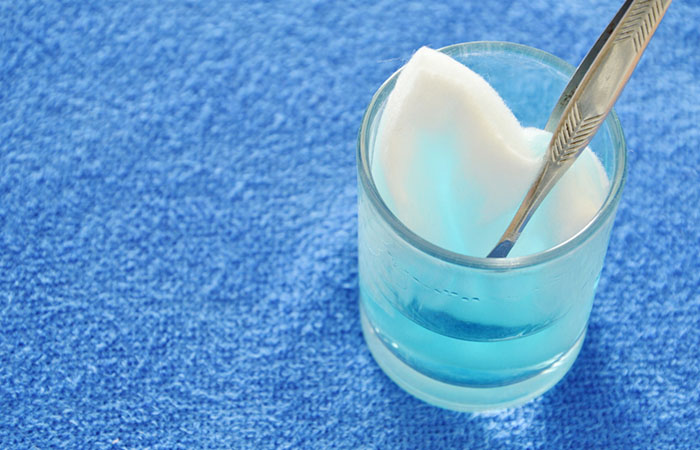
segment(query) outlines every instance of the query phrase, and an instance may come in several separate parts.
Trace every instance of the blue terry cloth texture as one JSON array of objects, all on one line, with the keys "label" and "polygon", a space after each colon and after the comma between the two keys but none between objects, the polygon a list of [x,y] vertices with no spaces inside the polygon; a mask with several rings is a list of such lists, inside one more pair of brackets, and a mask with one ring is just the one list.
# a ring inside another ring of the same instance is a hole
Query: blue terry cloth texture
[{"label": "blue terry cloth texture", "polygon": [[521,407],[490,414],[462,414],[431,407],[404,393],[379,370],[363,342],[358,318],[355,142],[361,117],[376,88],[421,46],[439,47],[469,40],[505,40],[542,48],[576,65],[620,6],[622,0],[406,1],[63,1],[0,1],[0,448],[387,448],[698,448],[700,437],[700,173],[700,30],[700,2],[675,0],[616,107],[629,143],[629,174],[583,350],[569,374],[551,392]]}]

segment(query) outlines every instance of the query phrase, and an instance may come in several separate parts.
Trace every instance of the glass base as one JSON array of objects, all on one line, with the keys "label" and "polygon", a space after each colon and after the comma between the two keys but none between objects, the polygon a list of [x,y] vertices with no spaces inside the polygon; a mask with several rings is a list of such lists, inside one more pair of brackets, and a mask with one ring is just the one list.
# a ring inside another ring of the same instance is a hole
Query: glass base
[{"label": "glass base", "polygon": [[376,334],[365,313],[364,308],[360,304],[361,322],[363,334],[372,355],[380,367],[393,381],[410,394],[430,404],[455,411],[472,412],[495,410],[518,406],[542,394],[555,385],[568,371],[578,355],[585,337],[585,331],[568,352],[561,357],[556,363],[535,376],[513,384],[496,387],[479,388],[459,386],[436,380],[417,371],[395,356],[384,344]]}]

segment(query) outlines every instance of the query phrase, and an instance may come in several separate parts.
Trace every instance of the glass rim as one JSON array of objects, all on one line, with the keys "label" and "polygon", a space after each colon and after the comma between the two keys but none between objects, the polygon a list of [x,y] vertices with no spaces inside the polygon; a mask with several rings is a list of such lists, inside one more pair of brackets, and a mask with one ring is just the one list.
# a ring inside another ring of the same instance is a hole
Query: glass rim
[{"label": "glass rim", "polygon": [[[456,265],[479,269],[508,270],[530,267],[545,263],[570,253],[595,233],[615,211],[620,199],[626,177],[627,165],[626,143],[621,125],[616,113],[613,108],[604,122],[608,124],[612,139],[616,138],[620,145],[615,146],[616,169],[605,201],[588,224],[567,240],[547,250],[519,257],[499,258],[476,257],[452,251],[432,243],[414,232],[392,212],[381,197],[374,183],[368,157],[369,119],[376,107],[379,96],[398,76],[403,68],[398,68],[380,87],[375,93],[364,114],[358,136],[357,153],[358,174],[361,184],[368,196],[370,201],[381,217],[399,237],[418,250],[440,260]],[[561,72],[572,74],[575,69],[571,64],[545,51],[521,44],[499,41],[476,41],[456,44],[437,49],[444,53],[466,49],[472,52],[499,49],[536,59]]]}]

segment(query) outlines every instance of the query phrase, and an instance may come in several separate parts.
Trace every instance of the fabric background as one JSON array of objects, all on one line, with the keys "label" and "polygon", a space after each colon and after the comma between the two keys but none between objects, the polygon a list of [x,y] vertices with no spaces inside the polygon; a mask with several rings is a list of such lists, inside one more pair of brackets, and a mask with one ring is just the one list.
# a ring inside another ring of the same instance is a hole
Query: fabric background
[{"label": "fabric background", "polygon": [[81,1],[0,1],[0,448],[541,448],[698,448],[700,440],[700,172],[700,50],[700,1],[675,0],[616,107],[629,144],[629,174],[583,350],[569,374],[549,393],[523,406],[496,413],[473,415],[445,411],[420,402],[399,389],[377,368],[362,339],[357,308],[355,141],[361,117],[376,88],[423,44],[435,47],[472,40],[507,40],[541,48],[577,65],[622,1],[309,1]]}]

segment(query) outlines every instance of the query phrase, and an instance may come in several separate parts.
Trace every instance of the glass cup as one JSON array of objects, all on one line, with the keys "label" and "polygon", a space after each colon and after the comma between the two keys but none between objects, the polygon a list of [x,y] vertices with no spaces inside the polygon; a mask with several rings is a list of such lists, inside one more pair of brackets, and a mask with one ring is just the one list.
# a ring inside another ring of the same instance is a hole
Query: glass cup
[{"label": "glass cup", "polygon": [[[358,243],[360,310],[363,334],[373,357],[388,376],[409,393],[433,405],[460,411],[478,411],[519,405],[543,393],[559,381],[571,367],[581,348],[626,173],[626,151],[623,133],[615,111],[611,113],[589,146],[602,163],[611,183],[604,204],[587,226],[569,240],[542,252],[517,258],[489,259],[458,254],[432,244],[413,232],[392,213],[380,196],[372,178],[371,165],[377,131],[387,99],[395,84],[400,69],[384,83],[373,98],[363,118],[358,141]],[[523,125],[542,128],[574,70],[571,65],[543,51],[521,45],[501,42],[473,42],[446,47],[440,50],[466,65],[486,79],[499,93]]]}]

